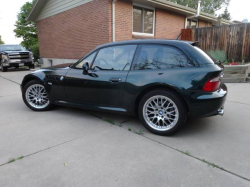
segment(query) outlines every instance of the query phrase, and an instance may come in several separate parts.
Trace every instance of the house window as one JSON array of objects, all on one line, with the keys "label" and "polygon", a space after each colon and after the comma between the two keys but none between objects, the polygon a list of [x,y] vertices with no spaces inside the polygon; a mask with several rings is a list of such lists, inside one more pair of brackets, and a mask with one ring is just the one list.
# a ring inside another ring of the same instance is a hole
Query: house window
[{"label": "house window", "polygon": [[149,9],[142,7],[134,6],[133,9],[133,32],[137,33],[154,34],[154,11],[153,9]]},{"label": "house window", "polygon": [[192,20],[188,19],[187,22],[187,28],[197,28],[198,24],[198,21],[196,20]]}]

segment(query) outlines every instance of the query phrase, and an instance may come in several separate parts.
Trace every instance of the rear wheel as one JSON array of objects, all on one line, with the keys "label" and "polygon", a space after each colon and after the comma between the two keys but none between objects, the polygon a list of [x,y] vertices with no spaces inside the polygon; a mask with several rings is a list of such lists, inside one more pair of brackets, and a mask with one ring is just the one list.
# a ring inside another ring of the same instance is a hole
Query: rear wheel
[{"label": "rear wheel", "polygon": [[170,135],[178,131],[184,124],[186,120],[187,116],[187,110],[181,98],[173,92],[165,90],[155,90],[146,94],[142,99],[139,104],[139,117],[145,127],[150,131],[155,134],[162,135]]},{"label": "rear wheel", "polygon": [[35,111],[45,111],[50,109],[52,105],[49,100],[47,91],[43,84],[39,81],[38,80],[34,80],[29,82],[23,88],[22,96],[25,103],[28,107]]}]

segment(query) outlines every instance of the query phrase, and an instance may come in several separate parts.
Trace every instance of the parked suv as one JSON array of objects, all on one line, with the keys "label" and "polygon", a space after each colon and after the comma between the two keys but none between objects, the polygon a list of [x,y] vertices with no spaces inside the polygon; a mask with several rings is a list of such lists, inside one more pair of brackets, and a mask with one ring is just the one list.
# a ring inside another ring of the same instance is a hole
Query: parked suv
[{"label": "parked suv", "polygon": [[0,68],[3,72],[7,71],[7,68],[13,67],[17,68],[25,66],[27,66],[30,68],[34,68],[34,65],[33,56],[32,52],[26,50],[23,46],[19,45],[0,45]]},{"label": "parked suv", "polygon": [[23,100],[28,107],[35,111],[42,111],[49,110],[53,104],[93,110],[106,111],[134,115],[138,115],[144,126],[150,131],[156,134],[163,135],[171,135],[183,126],[187,118],[188,114],[195,117],[204,117],[216,115],[223,115],[224,111],[224,103],[226,99],[227,89],[225,85],[221,83],[220,79],[222,75],[222,68],[215,64],[209,56],[191,42],[164,40],[136,40],[111,43],[99,46],[84,57],[74,64],[69,66],[63,65],[42,69],[34,72],[24,77],[21,86]]}]

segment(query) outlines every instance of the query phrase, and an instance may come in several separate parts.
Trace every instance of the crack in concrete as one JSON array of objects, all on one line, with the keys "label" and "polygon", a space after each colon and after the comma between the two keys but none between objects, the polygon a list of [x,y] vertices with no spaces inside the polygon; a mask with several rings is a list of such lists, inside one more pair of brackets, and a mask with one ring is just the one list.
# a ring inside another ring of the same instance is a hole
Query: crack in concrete
[{"label": "crack in concrete", "polygon": [[181,153],[192,158],[200,161],[207,164],[212,165],[212,167],[219,169],[232,175],[236,176],[249,182],[250,182],[250,179],[246,177],[242,176],[238,174],[223,168],[217,165],[213,164],[212,163],[212,162],[207,161],[204,159],[202,159],[193,155],[189,154],[187,154],[183,153],[183,151],[168,145],[161,142],[157,141],[145,136],[141,136],[143,137],[150,140],[160,144],[169,148],[176,151]]},{"label": "crack in concrete", "polygon": [[227,100],[227,102],[237,103],[237,104],[250,105],[250,104],[238,102],[237,101],[233,101]]},{"label": "crack in concrete", "polygon": [[127,120],[126,120],[122,122],[120,122],[121,124],[133,121],[133,119],[129,119]]},{"label": "crack in concrete", "polygon": [[[183,151],[168,145],[163,143],[150,138],[143,135],[143,132],[142,134],[138,134],[137,132],[131,130],[130,132],[134,133],[135,134],[139,135],[154,142],[158,143],[162,145],[178,152],[185,155],[197,160],[201,161],[202,162],[212,166],[213,167],[221,170],[235,176],[245,180],[249,182],[250,182],[250,179],[233,172],[232,172],[217,165],[204,159],[202,159],[193,155],[189,154],[185,154]],[[95,117],[99,119],[108,123],[106,120],[104,120],[101,118],[97,116],[89,114],[90,113],[85,113],[87,114]],[[128,130],[121,126],[117,126],[119,127],[125,130]],[[114,125],[116,126],[118,125]]]},{"label": "crack in concrete", "polygon": [[[166,147],[178,152],[182,154],[190,157],[212,166],[213,167],[221,170],[235,176],[245,180],[249,182],[250,182],[250,179],[235,173],[221,167],[217,165],[213,164],[213,163],[190,154],[185,154],[183,151],[168,145],[145,136],[143,134],[139,134],[135,132],[131,131],[133,133],[141,136],[142,137],[152,141],[156,143],[158,143]],[[82,138],[86,136],[85,134],[84,136],[80,136],[80,137],[69,140],[56,145],[52,146],[46,148],[24,156],[23,157],[22,159],[48,150],[74,141]],[[98,117],[85,112],[85,113],[89,115],[97,118],[108,123],[110,123]],[[5,165],[13,163],[14,162],[5,162],[7,163],[0,164],[0,167]],[[121,126],[116,126],[122,128],[124,130],[128,130]],[[94,132],[89,134],[87,135],[90,135],[96,133]],[[115,126],[117,125],[113,125]],[[17,159],[16,161],[18,161]]]},{"label": "crack in concrete", "polygon": [[7,78],[0,75],[0,77],[14,83],[20,85],[20,83],[19,83]]},{"label": "crack in concrete", "polygon": [[[250,182],[250,179],[247,178],[238,174],[223,168],[210,162],[195,156],[190,154],[185,154],[183,151],[168,145],[150,138],[139,134],[141,136],[154,142],[158,143],[162,145],[178,152],[192,158],[200,161],[207,164],[212,165],[212,167],[219,169],[230,174]],[[24,158],[40,153],[45,151],[68,143],[82,138],[85,136],[81,136],[81,137],[76,138],[57,144],[35,152],[24,156],[22,157]],[[1,78],[5,79],[14,83],[20,85],[20,84],[14,81],[4,77],[0,75]],[[87,114],[95,117],[103,121],[105,121],[108,123],[107,121],[102,119],[101,117],[86,113]],[[237,103],[239,104],[250,105],[250,104],[249,104],[238,102],[226,100],[229,102]],[[0,167],[12,163],[10,162],[5,162],[7,163],[0,164]],[[120,124],[125,123],[132,121],[134,119],[131,119],[121,122],[122,123]],[[125,130],[128,130],[121,126],[117,126]],[[134,133],[138,135],[138,134],[132,131],[130,132]],[[4,96],[0,96],[1,97],[6,97]],[[94,133],[89,133],[91,134],[95,133],[93,132]],[[237,85],[232,85],[235,86]]]},{"label": "crack in concrete", "polygon": [[[63,145],[68,143],[82,138],[86,136],[86,133],[84,136],[80,136],[80,137],[69,140],[55,145],[48,147],[44,149],[42,149],[38,151],[31,153],[22,157],[22,159],[27,158],[25,157],[29,157],[36,154],[43,152],[56,147]],[[1,164],[0,163],[0,167],[5,165],[13,163],[14,162],[9,162],[8,160],[8,162]],[[87,134],[88,135],[94,134],[96,132],[91,133]],[[14,160],[17,161],[19,160]]]}]

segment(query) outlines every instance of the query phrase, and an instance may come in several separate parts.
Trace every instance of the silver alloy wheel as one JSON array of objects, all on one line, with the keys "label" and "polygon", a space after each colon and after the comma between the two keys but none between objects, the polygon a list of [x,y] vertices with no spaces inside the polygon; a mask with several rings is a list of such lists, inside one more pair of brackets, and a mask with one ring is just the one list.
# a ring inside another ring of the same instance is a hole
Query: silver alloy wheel
[{"label": "silver alloy wheel", "polygon": [[143,107],[143,116],[147,124],[152,128],[158,131],[167,131],[171,129],[175,126],[178,121],[179,117],[179,112],[177,107],[173,101],[169,98],[165,96],[159,95],[150,98],[146,101]]},{"label": "silver alloy wheel", "polygon": [[49,101],[47,92],[43,85],[39,84],[35,84],[28,87],[28,89],[26,91],[26,99],[29,105],[37,109],[42,109],[48,106],[50,102]]}]

